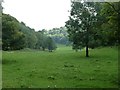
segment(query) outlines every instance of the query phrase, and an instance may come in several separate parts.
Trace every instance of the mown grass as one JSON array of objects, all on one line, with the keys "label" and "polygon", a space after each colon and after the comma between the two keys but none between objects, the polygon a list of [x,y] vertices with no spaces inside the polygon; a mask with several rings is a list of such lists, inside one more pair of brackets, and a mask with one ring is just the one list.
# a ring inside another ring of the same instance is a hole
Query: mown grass
[{"label": "mown grass", "polygon": [[99,48],[91,50],[89,50],[90,52],[90,57],[88,58],[85,57],[85,52],[84,50],[80,52],[76,52],[71,49],[71,47],[59,46],[57,50],[51,53],[51,52],[44,51],[46,52],[40,51],[17,51],[7,52],[3,52],[3,88],[50,88],[99,88],[114,88],[118,87],[118,52],[117,48],[113,47],[114,48],[109,47],[105,48]]}]

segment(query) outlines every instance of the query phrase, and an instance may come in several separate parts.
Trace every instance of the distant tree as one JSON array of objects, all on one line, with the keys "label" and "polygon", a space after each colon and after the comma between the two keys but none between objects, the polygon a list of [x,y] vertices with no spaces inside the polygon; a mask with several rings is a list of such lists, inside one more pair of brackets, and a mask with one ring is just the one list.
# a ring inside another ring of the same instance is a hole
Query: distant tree
[{"label": "distant tree", "polygon": [[20,23],[25,26],[27,25],[23,22]]},{"label": "distant tree", "polygon": [[54,42],[51,37],[48,37],[47,40],[47,44],[49,52],[53,52],[51,51],[56,49],[56,46]]},{"label": "distant tree", "polygon": [[38,31],[37,33],[36,31],[37,40],[38,38],[36,45],[36,49],[42,49],[44,51],[47,47],[47,41],[46,43],[47,39],[47,36],[45,35],[44,34],[42,31]]},{"label": "distant tree", "polygon": [[60,44],[69,45],[70,43],[69,39],[68,38],[67,28],[65,27],[61,27],[59,28],[54,28],[50,30],[46,31],[45,35],[46,34],[48,36],[49,36],[53,39],[55,43]]},{"label": "distant tree", "polygon": [[28,48],[34,49],[37,42],[37,37],[34,29],[29,28],[31,27],[26,26],[24,22],[20,22],[22,23],[19,23],[20,29],[23,34],[24,32],[25,38],[25,47]]}]

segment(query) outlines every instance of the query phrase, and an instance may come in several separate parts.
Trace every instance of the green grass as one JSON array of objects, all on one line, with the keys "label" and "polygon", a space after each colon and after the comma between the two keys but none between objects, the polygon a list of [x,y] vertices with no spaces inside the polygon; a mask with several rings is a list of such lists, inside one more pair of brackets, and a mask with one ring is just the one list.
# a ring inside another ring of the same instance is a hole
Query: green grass
[{"label": "green grass", "polygon": [[109,48],[111,47],[103,48],[99,48],[91,50],[89,50],[90,52],[90,57],[88,58],[85,57],[85,52],[84,50],[80,52],[76,52],[71,49],[71,47],[67,47],[63,46],[60,45],[57,50],[51,53],[46,51],[45,52],[41,51],[17,51],[7,52],[3,52],[3,88],[49,88],[47,87],[54,88],[103,88],[114,88],[118,87],[117,82],[118,84],[118,55],[117,48]]}]

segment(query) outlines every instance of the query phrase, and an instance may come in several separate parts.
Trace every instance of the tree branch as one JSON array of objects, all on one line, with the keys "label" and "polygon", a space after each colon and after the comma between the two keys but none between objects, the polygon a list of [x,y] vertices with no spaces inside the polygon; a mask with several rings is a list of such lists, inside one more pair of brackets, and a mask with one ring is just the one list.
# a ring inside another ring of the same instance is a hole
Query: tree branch
[{"label": "tree branch", "polygon": [[104,2],[106,3],[112,7],[114,11],[118,14],[120,14],[119,10],[116,10],[115,6],[108,2]]}]

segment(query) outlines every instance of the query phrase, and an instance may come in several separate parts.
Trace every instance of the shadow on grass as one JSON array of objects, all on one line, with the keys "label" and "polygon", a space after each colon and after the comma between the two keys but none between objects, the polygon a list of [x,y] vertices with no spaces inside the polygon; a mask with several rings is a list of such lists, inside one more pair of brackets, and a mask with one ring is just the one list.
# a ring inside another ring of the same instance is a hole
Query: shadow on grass
[{"label": "shadow on grass", "polygon": [[2,62],[3,66],[5,64],[12,64],[17,62],[18,61],[14,60],[3,59]]}]

